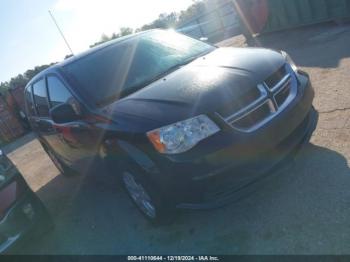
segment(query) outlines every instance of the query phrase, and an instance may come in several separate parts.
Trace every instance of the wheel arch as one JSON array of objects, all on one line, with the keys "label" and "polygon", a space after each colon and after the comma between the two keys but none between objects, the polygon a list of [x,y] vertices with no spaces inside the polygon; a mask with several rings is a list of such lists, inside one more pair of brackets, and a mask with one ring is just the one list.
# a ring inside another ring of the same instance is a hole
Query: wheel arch
[{"label": "wheel arch", "polygon": [[117,144],[121,151],[131,160],[141,168],[145,171],[152,174],[155,173],[159,173],[159,171],[155,163],[147,154],[137,147],[133,145],[127,141],[123,140],[119,140],[118,139]]}]

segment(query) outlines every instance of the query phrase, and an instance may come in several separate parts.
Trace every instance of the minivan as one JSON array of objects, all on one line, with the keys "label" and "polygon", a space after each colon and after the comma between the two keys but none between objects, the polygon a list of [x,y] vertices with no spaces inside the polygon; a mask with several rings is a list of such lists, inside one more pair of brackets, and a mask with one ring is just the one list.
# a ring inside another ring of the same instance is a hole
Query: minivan
[{"label": "minivan", "polygon": [[298,68],[286,52],[259,48],[220,48],[172,31],[162,30],[151,30],[113,40],[67,59],[41,72],[30,81],[25,89],[26,105],[28,118],[43,147],[61,172],[66,175],[86,171],[90,160],[97,157],[102,160],[108,171],[121,181],[131,199],[145,216],[153,222],[164,221],[175,207],[196,209],[211,208],[229,203],[246,188],[251,186],[289,155],[294,154],[301,144],[308,142],[317,124],[318,114],[312,105],[314,94],[308,75]]}]

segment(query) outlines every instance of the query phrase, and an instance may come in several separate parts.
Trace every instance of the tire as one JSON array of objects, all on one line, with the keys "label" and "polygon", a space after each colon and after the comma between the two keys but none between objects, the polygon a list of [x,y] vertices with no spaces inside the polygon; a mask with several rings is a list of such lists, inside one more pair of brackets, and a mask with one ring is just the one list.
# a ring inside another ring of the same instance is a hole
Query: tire
[{"label": "tire", "polygon": [[147,220],[149,220],[152,224],[156,225],[160,225],[169,224],[173,217],[173,213],[174,209],[169,205],[166,204],[162,195],[156,188],[147,178],[145,172],[135,164],[132,168],[130,165],[122,169],[121,178],[121,182],[127,194],[134,204]]},{"label": "tire", "polygon": [[70,168],[61,161],[52,150],[47,147],[43,144],[41,143],[45,151],[48,155],[57,169],[59,170],[61,174],[67,177],[71,177],[75,175],[76,174],[73,169]]}]

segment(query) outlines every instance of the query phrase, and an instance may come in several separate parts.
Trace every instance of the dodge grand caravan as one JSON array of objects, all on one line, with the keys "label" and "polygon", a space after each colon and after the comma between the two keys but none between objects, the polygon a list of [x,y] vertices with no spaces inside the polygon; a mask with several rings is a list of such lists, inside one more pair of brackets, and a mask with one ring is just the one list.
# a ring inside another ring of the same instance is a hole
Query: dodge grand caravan
[{"label": "dodge grand caravan", "polygon": [[255,48],[219,48],[171,31],[153,30],[121,38],[96,47],[53,66],[34,77],[25,88],[27,114],[31,124],[45,150],[62,173],[68,175],[75,171],[85,172],[91,158],[98,156],[113,174],[120,179],[130,197],[142,213],[153,222],[160,222],[173,207],[198,209],[216,207],[227,203],[243,190],[257,181],[273,167],[302,144],[308,141],[317,123],[318,116],[312,105],[314,93],[307,74],[299,70],[286,52]]}]

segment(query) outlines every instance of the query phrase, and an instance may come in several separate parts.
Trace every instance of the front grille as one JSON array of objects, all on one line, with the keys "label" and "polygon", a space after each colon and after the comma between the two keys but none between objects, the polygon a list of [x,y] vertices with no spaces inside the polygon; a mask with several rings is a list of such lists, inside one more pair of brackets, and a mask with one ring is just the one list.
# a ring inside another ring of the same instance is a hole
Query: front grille
[{"label": "front grille", "polygon": [[270,76],[264,81],[268,88],[269,87],[271,89],[283,79],[283,77],[287,75],[286,68],[286,66],[285,65],[280,68],[274,73]]},{"label": "front grille", "polygon": [[275,99],[278,106],[281,107],[287,99],[290,94],[290,83],[286,85],[285,88],[284,88],[279,92],[275,95]]},{"label": "front grille", "polygon": [[255,88],[256,92],[247,99],[244,97],[238,102],[233,100],[231,105],[217,111],[217,113],[223,120],[234,128],[246,132],[250,132],[255,130],[271,120],[273,116],[283,110],[288,103],[296,96],[297,90],[297,81],[296,76],[289,64],[285,64],[275,72],[265,79],[263,83],[260,84]]},{"label": "front grille", "polygon": [[259,98],[261,94],[257,88],[252,88],[243,94],[239,95],[239,99],[235,100],[230,103],[225,105],[221,108],[217,112],[224,117],[228,117],[230,115],[234,112],[238,111],[244,108],[247,104],[251,104],[252,103]]},{"label": "front grille", "polygon": [[266,103],[261,106],[257,108],[254,111],[238,120],[234,123],[235,125],[236,126],[242,129],[244,129],[248,128],[258,122],[270,115],[271,111],[267,103]]}]

